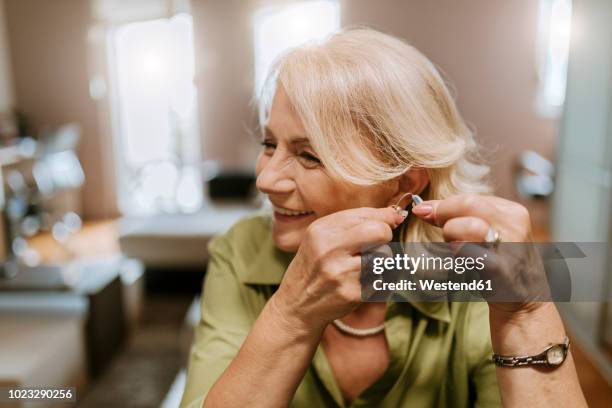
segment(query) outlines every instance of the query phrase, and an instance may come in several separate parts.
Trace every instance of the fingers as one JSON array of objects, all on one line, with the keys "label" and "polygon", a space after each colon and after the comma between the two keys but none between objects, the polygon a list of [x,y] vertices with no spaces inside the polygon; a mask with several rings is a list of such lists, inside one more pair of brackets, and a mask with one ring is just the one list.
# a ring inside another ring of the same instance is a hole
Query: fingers
[{"label": "fingers", "polygon": [[350,256],[344,257],[332,258],[329,263],[325,265],[324,270],[334,277],[337,277],[341,279],[345,279],[347,277],[358,277],[361,272],[362,261],[360,256]]},{"label": "fingers", "polygon": [[433,225],[441,227],[445,225],[447,221],[453,218],[470,216],[479,217],[489,224],[493,223],[496,212],[496,208],[490,197],[486,196],[471,194],[453,196],[443,200],[428,200],[413,208],[412,212],[421,219]]},{"label": "fingers", "polygon": [[346,232],[346,237],[343,245],[350,254],[355,254],[360,253],[366,248],[372,248],[390,242],[393,237],[393,230],[387,223],[374,220],[369,220],[355,225]]},{"label": "fingers", "polygon": [[307,233],[309,246],[315,248],[315,252],[322,253],[333,251],[339,251],[344,254],[353,255],[359,254],[367,248],[388,243],[393,237],[393,229],[403,222],[405,218],[392,208],[360,208],[341,211],[318,219],[309,226]]},{"label": "fingers", "polygon": [[339,223],[348,229],[368,221],[375,221],[382,222],[388,225],[392,228],[395,228],[403,222],[405,218],[399,214],[398,214],[396,210],[390,207],[380,208],[375,208],[364,207],[346,210],[345,210],[332,214],[334,223]]},{"label": "fingers", "polygon": [[489,224],[481,218],[472,216],[467,216],[465,217],[459,217],[448,220],[443,227],[443,234],[445,241],[450,242],[458,241],[469,242],[483,242],[489,229]]}]

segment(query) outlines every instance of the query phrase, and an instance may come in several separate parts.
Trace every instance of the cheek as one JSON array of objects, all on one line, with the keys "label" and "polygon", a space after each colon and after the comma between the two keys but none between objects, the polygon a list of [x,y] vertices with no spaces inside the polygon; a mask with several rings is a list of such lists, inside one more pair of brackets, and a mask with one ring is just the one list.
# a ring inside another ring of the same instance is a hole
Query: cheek
[{"label": "cheek", "polygon": [[322,171],[316,170],[311,170],[305,172],[301,175],[297,184],[302,199],[306,208],[313,210],[318,218],[343,210],[359,206],[354,204],[355,198],[351,193],[351,189],[347,190],[343,184],[332,179]]},{"label": "cheek", "polygon": [[317,196],[321,198],[321,202],[322,214],[325,215],[339,211],[348,209],[365,207],[380,208],[390,205],[389,201],[393,194],[393,190],[384,185],[374,186],[360,186],[339,182],[323,184],[322,188],[317,192]]},{"label": "cheek", "polygon": [[269,159],[263,152],[259,153],[256,161],[255,172],[256,177],[258,177],[261,172]]}]

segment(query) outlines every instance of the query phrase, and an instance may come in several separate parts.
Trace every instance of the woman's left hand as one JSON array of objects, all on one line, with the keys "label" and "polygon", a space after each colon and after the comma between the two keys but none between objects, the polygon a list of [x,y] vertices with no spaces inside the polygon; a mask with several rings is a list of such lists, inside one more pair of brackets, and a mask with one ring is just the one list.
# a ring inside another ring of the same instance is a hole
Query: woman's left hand
[{"label": "woman's left hand", "polygon": [[[420,219],[442,228],[444,239],[449,242],[463,241],[477,243],[458,245],[460,253],[466,248],[473,253],[488,253],[483,273],[497,285],[496,293],[491,297],[484,296],[489,305],[489,318],[492,349],[495,354],[516,356],[537,354],[548,344],[562,343],[566,334],[562,320],[551,298],[545,271],[539,254],[532,242],[529,212],[522,205],[498,197],[468,194],[455,196],[442,200],[431,200],[414,207],[412,211]],[[562,366],[554,370],[528,369],[517,370],[498,367],[496,373],[504,406],[532,406],[537,397],[538,406],[559,406],[586,407],[587,405],[581,390],[571,352]],[[482,245],[491,229],[498,232],[501,243],[497,245]]]},{"label": "woman's left hand", "polygon": [[525,207],[519,204],[499,197],[473,194],[454,195],[444,200],[428,200],[413,208],[412,212],[421,219],[442,228],[444,237],[447,242],[459,241],[470,242],[483,242],[490,227],[499,232],[501,238],[506,242],[532,242],[531,226],[529,213]]},{"label": "woman's left hand", "polygon": [[519,312],[530,311],[540,306],[542,300],[550,300],[546,275],[540,257],[533,245],[523,244],[533,242],[529,212],[525,207],[519,204],[499,197],[473,194],[464,194],[450,197],[443,200],[427,200],[412,209],[413,214],[425,221],[441,228],[446,242],[461,242],[482,243],[487,242],[487,236],[497,235],[502,244],[497,247],[489,248],[476,245],[467,245],[459,250],[465,255],[487,253],[486,277],[493,280],[494,293],[485,296],[492,311],[510,315]]}]

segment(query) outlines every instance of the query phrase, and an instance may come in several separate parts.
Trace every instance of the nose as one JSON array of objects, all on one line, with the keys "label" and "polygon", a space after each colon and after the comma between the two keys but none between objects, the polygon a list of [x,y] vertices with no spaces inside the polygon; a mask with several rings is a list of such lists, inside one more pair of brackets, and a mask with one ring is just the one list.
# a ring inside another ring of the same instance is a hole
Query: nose
[{"label": "nose", "polygon": [[295,183],[292,172],[291,158],[281,155],[277,150],[262,166],[256,180],[256,186],[258,190],[265,194],[271,195],[278,194],[287,194],[293,192],[295,189]]}]

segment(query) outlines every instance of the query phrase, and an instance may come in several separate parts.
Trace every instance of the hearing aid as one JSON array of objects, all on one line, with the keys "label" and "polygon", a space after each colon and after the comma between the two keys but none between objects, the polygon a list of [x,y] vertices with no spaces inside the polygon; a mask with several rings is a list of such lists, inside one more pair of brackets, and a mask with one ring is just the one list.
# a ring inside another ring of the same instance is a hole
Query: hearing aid
[{"label": "hearing aid", "polygon": [[[410,193],[406,193],[400,197],[396,204],[392,206],[396,212],[404,217],[404,221],[394,229],[392,241],[397,242],[401,242],[401,236],[405,226],[408,222],[411,211],[412,206],[421,204],[423,201],[421,197],[416,194]],[[407,197],[412,202],[406,205],[406,207],[402,207],[402,203]]]},{"label": "hearing aid", "polygon": [[[401,196],[396,204],[392,206],[398,214],[399,214],[406,218],[409,212],[409,211],[405,209],[400,205],[402,202],[406,197],[410,197],[413,206],[416,205],[423,203],[423,200],[419,195],[408,192]],[[409,206],[405,208],[410,208]]]}]

